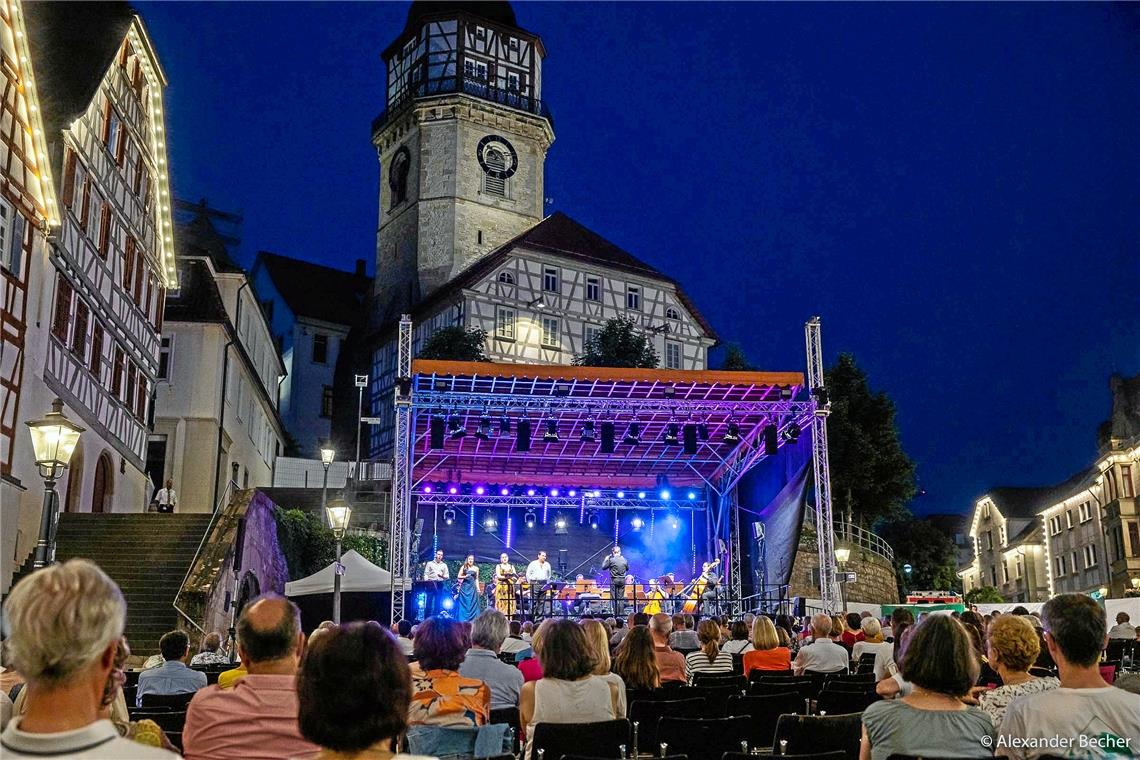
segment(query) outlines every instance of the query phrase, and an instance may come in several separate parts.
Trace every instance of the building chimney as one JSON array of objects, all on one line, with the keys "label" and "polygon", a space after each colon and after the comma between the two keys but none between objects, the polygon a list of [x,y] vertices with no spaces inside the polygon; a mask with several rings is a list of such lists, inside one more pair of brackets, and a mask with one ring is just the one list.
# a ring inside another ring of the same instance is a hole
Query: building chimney
[{"label": "building chimney", "polygon": [[366,276],[366,263],[364,259],[358,258],[355,262],[355,274],[360,277]]}]

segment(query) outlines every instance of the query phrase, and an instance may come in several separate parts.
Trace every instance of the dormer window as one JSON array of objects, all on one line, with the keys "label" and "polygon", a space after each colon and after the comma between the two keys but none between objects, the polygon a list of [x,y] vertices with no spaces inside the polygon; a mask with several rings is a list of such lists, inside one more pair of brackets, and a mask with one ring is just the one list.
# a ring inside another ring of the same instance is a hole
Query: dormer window
[{"label": "dormer window", "polygon": [[498,275],[498,281],[503,284],[510,285],[515,285],[515,278],[510,272],[504,271]]},{"label": "dormer window", "polygon": [[667,307],[665,315],[666,319],[676,321],[680,321],[680,313],[676,308],[672,307]]}]

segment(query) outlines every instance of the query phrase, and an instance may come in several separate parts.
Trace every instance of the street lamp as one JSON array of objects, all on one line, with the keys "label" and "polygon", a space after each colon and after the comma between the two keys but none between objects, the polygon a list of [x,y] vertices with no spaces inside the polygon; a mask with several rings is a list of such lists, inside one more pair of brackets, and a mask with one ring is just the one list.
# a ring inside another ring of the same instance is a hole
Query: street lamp
[{"label": "street lamp", "polygon": [[45,491],[40,530],[34,561],[34,568],[42,568],[54,560],[55,518],[57,513],[55,483],[63,474],[78,443],[80,435],[85,429],[75,424],[63,414],[63,402],[57,397],[52,404],[52,410],[41,419],[27,422],[32,440],[33,451],[40,475],[44,479]]},{"label": "street lamp", "polygon": [[904,573],[905,579],[904,597],[909,594],[911,575],[913,569],[911,564],[905,563],[902,568]]},{"label": "street lamp", "polygon": [[844,575],[839,584],[840,588],[843,612],[847,613],[846,586],[846,575],[845,566],[849,559],[851,551],[849,547],[841,544],[834,547],[834,553],[836,561]]},{"label": "street lamp", "polygon": [[352,508],[342,499],[336,499],[325,507],[326,514],[329,526],[333,532],[336,543],[335,548],[333,607],[333,622],[339,625],[341,621],[341,607],[340,603],[341,585],[341,577],[343,573],[343,567],[341,563],[342,547],[342,541],[351,518]]},{"label": "street lamp", "polygon": [[329,469],[335,458],[335,450],[330,442],[327,442],[320,447],[320,456],[324,471],[321,502],[322,509],[326,509],[327,497],[328,475]]}]

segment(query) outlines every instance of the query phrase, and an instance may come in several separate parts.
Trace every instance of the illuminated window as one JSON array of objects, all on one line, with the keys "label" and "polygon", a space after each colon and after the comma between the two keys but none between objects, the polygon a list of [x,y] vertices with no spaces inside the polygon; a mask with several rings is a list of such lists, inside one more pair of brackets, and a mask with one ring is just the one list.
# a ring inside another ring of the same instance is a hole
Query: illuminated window
[{"label": "illuminated window", "polygon": [[514,309],[503,307],[497,307],[496,316],[496,324],[495,333],[497,338],[508,340],[514,340],[516,334],[515,330],[516,318]]},{"label": "illuminated window", "polygon": [[665,342],[665,369],[681,369],[682,361],[682,348],[680,343],[671,341]]},{"label": "illuminated window", "polygon": [[542,320],[542,331],[541,342],[544,347],[553,348],[560,348],[559,337],[559,321],[555,318],[548,318],[544,317]]}]

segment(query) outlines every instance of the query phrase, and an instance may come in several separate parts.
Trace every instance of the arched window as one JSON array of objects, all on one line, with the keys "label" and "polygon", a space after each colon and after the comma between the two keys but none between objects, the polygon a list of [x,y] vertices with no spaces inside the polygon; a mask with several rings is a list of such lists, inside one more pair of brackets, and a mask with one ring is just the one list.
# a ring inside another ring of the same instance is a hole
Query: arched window
[{"label": "arched window", "polygon": [[[484,192],[506,198],[507,192],[507,178],[484,173]],[[485,161],[488,171],[497,172],[502,172],[507,169],[508,163],[506,155],[497,149],[491,148],[485,154]]]},{"label": "arched window", "polygon": [[391,200],[390,209],[406,201],[408,176],[410,168],[410,152],[406,146],[402,146],[393,157],[390,163],[388,180],[391,193]]},{"label": "arched window", "polygon": [[504,271],[499,274],[498,279],[499,282],[504,284],[511,285],[515,285],[515,278],[510,272]]},{"label": "arched window", "polygon": [[678,310],[673,307],[667,307],[665,315],[667,320],[680,321],[680,314]]}]

